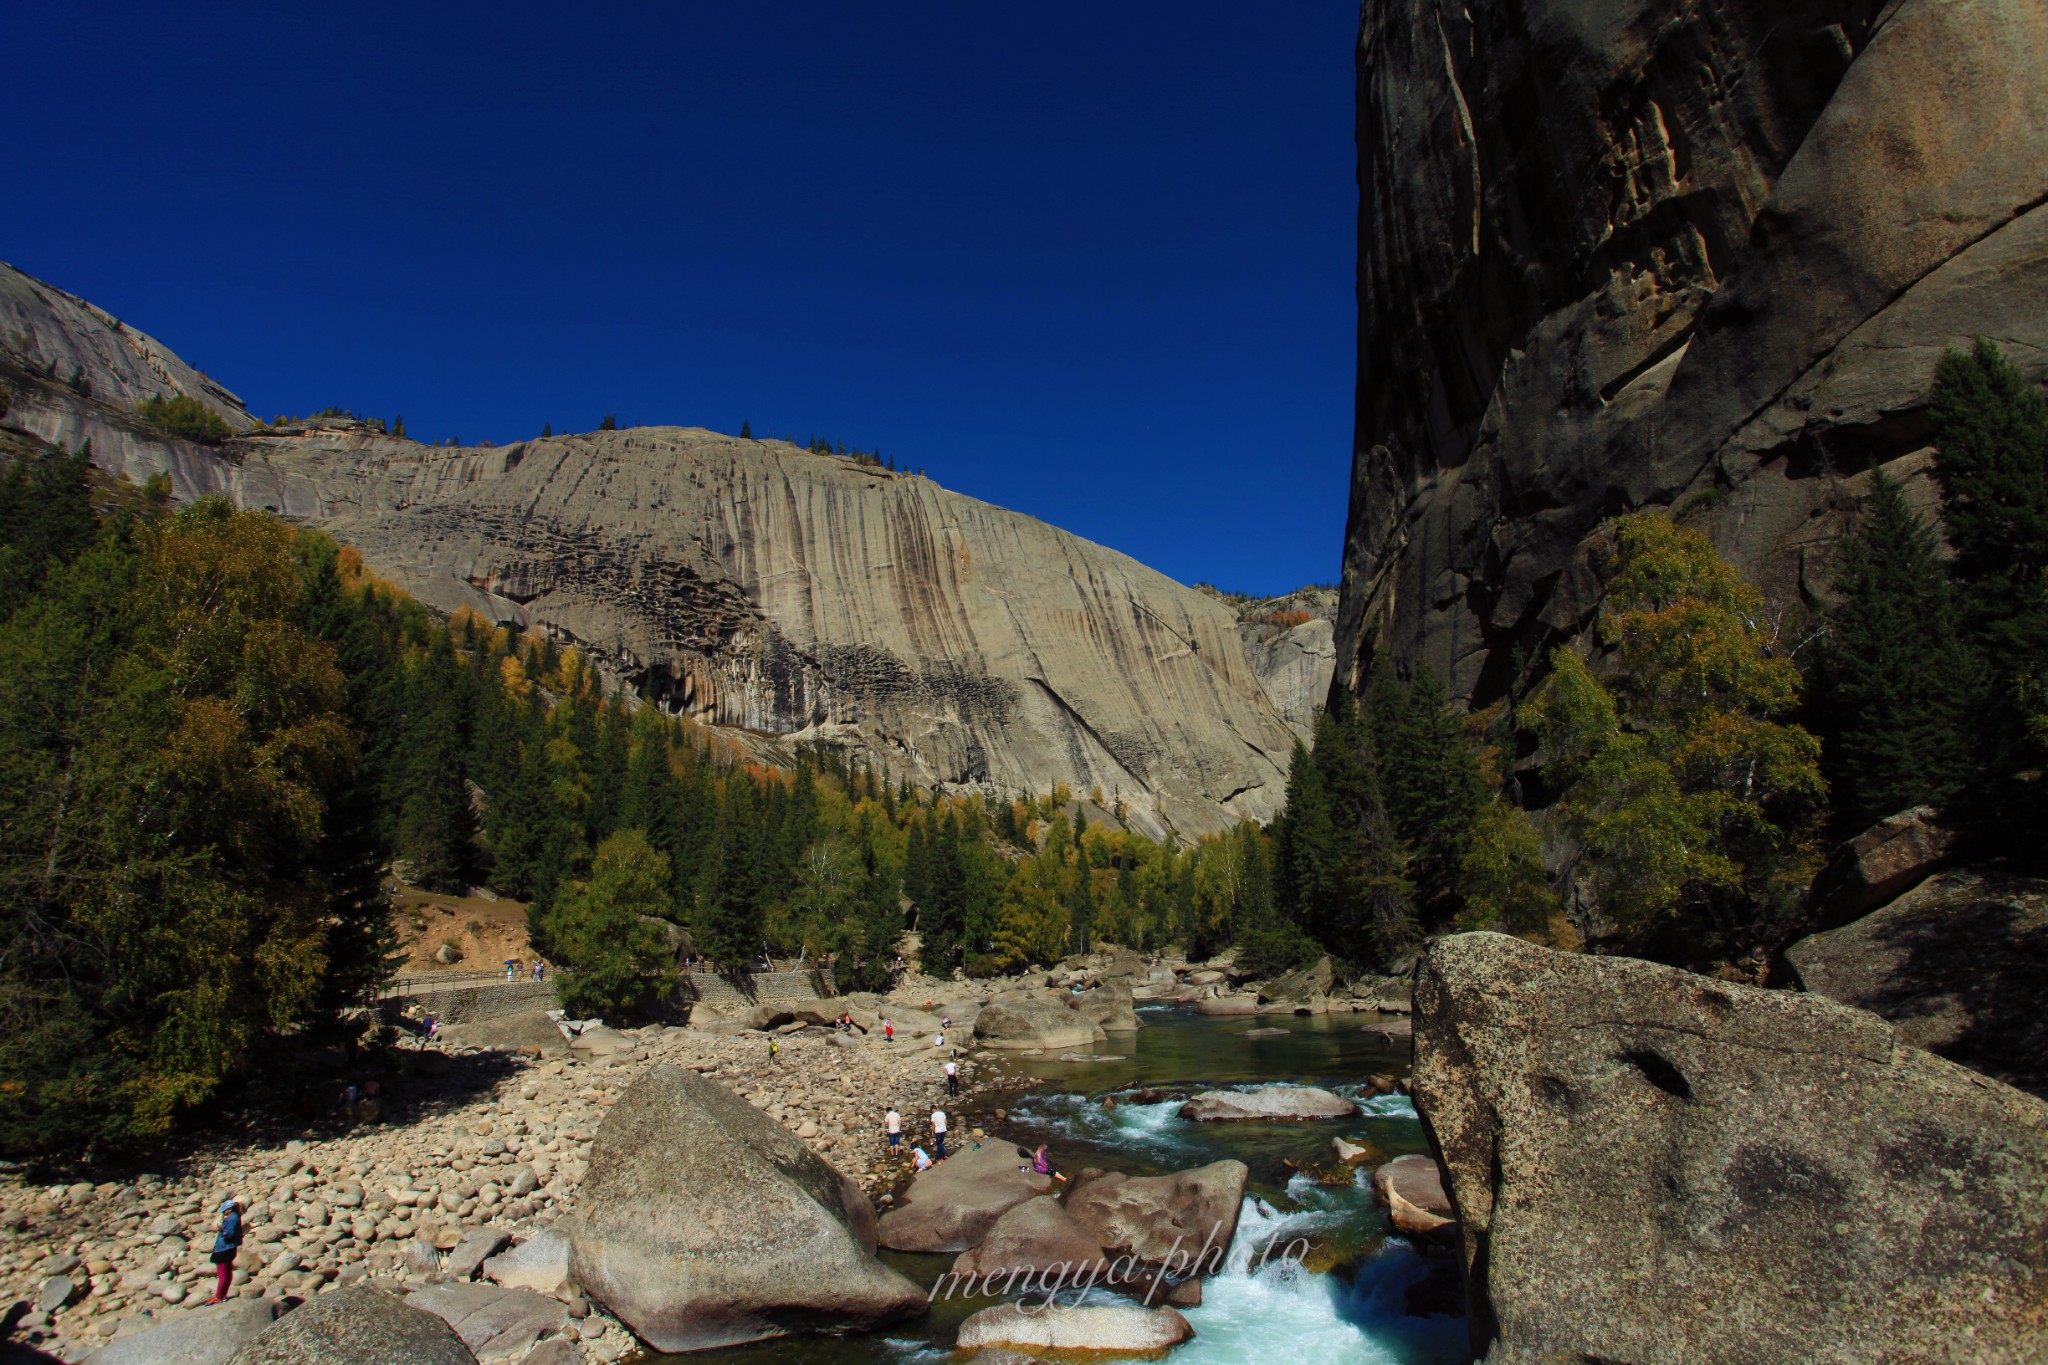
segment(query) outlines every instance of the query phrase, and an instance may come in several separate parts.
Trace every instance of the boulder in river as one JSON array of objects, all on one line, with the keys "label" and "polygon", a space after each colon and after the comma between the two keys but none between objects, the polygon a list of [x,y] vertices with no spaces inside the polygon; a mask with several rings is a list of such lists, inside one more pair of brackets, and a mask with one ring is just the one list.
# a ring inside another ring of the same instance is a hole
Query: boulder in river
[{"label": "boulder in river", "polygon": [[1124,1304],[1047,1307],[1003,1304],[974,1313],[960,1327],[956,1344],[961,1351],[1010,1348],[1032,1352],[1049,1350],[1109,1358],[1160,1354],[1193,1337],[1195,1331],[1184,1316],[1173,1308],[1146,1308]]},{"label": "boulder in river", "polygon": [[1414,1097],[1442,1158],[1459,1224],[1473,1345],[1494,1360],[1597,1359],[1642,1363],[2038,1359],[2048,1304],[2048,1245],[2040,1236],[2048,1178],[2048,1104],[1903,1043],[1884,1019],[1808,994],[1740,987],[1643,961],[1561,953],[1498,934],[1461,934],[1432,944],[1417,972]]},{"label": "boulder in river", "polygon": [[964,1251],[980,1243],[1003,1213],[1031,1198],[1049,1192],[1053,1179],[1026,1169],[1030,1151],[999,1136],[952,1152],[946,1160],[917,1175],[893,1208],[880,1217],[879,1243],[895,1251],[939,1253]]},{"label": "boulder in river", "polygon": [[1080,1012],[1068,1008],[1058,994],[1040,991],[1004,993],[995,997],[979,1012],[973,1029],[974,1037],[986,1046],[1003,1049],[1053,1049],[1084,1048],[1107,1039],[1104,1030]]},{"label": "boulder in river", "polygon": [[1299,1120],[1342,1118],[1357,1115],[1360,1111],[1355,1103],[1328,1090],[1307,1086],[1273,1085],[1243,1091],[1216,1090],[1197,1093],[1178,1110],[1181,1118],[1199,1121]]},{"label": "boulder in river", "polygon": [[476,1365],[476,1356],[447,1323],[434,1315],[409,1306],[384,1290],[365,1283],[316,1295],[300,1307],[282,1316],[230,1356],[228,1365],[388,1365],[402,1361],[409,1365]]},{"label": "boulder in river", "polygon": [[1134,1030],[1143,1026],[1135,1012],[1135,1001],[1129,979],[1119,978],[1078,995],[1070,995],[1067,1002],[1074,1011],[1106,1031]]},{"label": "boulder in river", "polygon": [[1002,1213],[976,1245],[959,1256],[952,1267],[954,1275],[983,1277],[995,1274],[1034,1276],[1054,1270],[1064,1275],[1063,1284],[1107,1274],[1109,1262],[1100,1243],[1050,1194],[1032,1197]]},{"label": "boulder in river", "polygon": [[1382,1165],[1374,1171],[1373,1184],[1376,1193],[1389,1210],[1390,1220],[1397,1231],[1414,1239],[1446,1240],[1455,1236],[1455,1213],[1443,1185],[1441,1171],[1432,1157],[1406,1154]]},{"label": "boulder in river", "polygon": [[1258,996],[1261,1013],[1321,1013],[1327,1010],[1334,977],[1331,961],[1327,956],[1308,967],[1272,980],[1259,989]]},{"label": "boulder in river", "polygon": [[673,1065],[659,1065],[646,1072],[608,1113],[599,1128],[569,1231],[574,1281],[658,1350],[699,1350],[824,1328],[868,1329],[917,1315],[927,1307],[922,1291],[876,1259],[874,1210],[865,1193],[784,1127],[716,1082]]},{"label": "boulder in river", "polygon": [[1166,1265],[1174,1274],[1209,1273],[1217,1268],[1235,1235],[1249,1169],[1242,1161],[1222,1160],[1204,1166],[1158,1176],[1133,1177],[1113,1171],[1082,1180],[1066,1197],[1065,1209],[1113,1258],[1127,1255],[1150,1265]]}]

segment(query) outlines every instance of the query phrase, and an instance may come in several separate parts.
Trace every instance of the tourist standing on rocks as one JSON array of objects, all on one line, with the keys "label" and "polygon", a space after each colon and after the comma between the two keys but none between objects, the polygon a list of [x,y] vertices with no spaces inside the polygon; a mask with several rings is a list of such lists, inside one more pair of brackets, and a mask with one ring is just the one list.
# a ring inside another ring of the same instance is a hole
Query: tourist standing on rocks
[{"label": "tourist standing on rocks", "polygon": [[233,1266],[243,1235],[239,1201],[231,1196],[223,1202],[219,1209],[222,1219],[211,1258],[216,1268],[216,1284],[210,1303],[217,1304],[224,1301],[231,1285]]},{"label": "tourist standing on rocks", "polygon": [[958,1066],[957,1061],[949,1059],[944,1066],[944,1073],[949,1097],[956,1097],[959,1093]]},{"label": "tourist standing on rocks", "polygon": [[894,1027],[893,1020],[885,1018],[883,1021],[883,1026],[885,1041],[893,1043],[894,1031]]},{"label": "tourist standing on rocks", "polygon": [[769,1060],[773,1063],[779,1064],[779,1059],[780,1049],[778,1041],[771,1037],[769,1040]]},{"label": "tourist standing on rocks", "polygon": [[899,1112],[892,1108],[885,1114],[885,1130],[886,1144],[891,1154],[900,1153],[901,1119]]},{"label": "tourist standing on rocks", "polygon": [[947,1113],[942,1109],[935,1109],[931,1115],[931,1123],[934,1139],[935,1160],[943,1161],[946,1156],[946,1137],[948,1124]]}]

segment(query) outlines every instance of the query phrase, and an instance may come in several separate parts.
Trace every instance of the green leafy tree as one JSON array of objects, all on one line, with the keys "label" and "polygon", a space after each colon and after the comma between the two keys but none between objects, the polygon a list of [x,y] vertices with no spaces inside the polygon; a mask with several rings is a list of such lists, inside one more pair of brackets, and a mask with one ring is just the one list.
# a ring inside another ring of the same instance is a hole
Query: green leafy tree
[{"label": "green leafy tree", "polygon": [[1801,680],[1797,667],[1774,647],[1761,595],[1715,554],[1705,538],[1651,513],[1622,519],[1615,572],[1600,623],[1600,637],[1615,650],[1612,680],[1605,683],[1569,648],[1552,652],[1550,675],[1527,709],[1564,814],[1585,847],[1600,912],[1621,930],[1638,934],[1656,924],[1684,936],[1678,954],[1736,952],[1773,942],[1810,877],[1813,859],[1807,819],[1826,797],[1815,738],[1782,718],[1796,708]]},{"label": "green leafy tree", "polygon": [[1835,585],[1839,603],[1827,613],[1829,637],[1820,662],[1817,712],[1829,722],[1822,759],[1844,835],[1852,835],[1884,816],[1922,804],[1946,806],[1964,790],[1975,770],[1972,721],[1981,698],[1975,661],[1961,638],[1935,534],[1907,503],[1899,485],[1877,470],[1861,524],[1843,537]]},{"label": "green leafy tree", "polygon": [[167,401],[159,394],[143,402],[139,410],[142,418],[172,437],[209,445],[223,445],[232,435],[232,428],[208,405],[190,395],[177,395]]},{"label": "green leafy tree", "polygon": [[1505,800],[1497,798],[1480,807],[1470,827],[1466,848],[1459,862],[1457,889],[1461,905],[1457,926],[1470,930],[1494,928],[1521,935],[1543,931],[1563,907],[1548,885],[1538,832],[1526,813]]},{"label": "green leafy tree", "polygon": [[609,1017],[644,1013],[664,1000],[678,979],[678,968],[663,915],[670,904],[668,860],[652,847],[643,831],[628,828],[611,835],[597,847],[588,881],[563,890],[549,914],[547,938],[557,965],[557,992],[564,1009],[573,1015]]}]

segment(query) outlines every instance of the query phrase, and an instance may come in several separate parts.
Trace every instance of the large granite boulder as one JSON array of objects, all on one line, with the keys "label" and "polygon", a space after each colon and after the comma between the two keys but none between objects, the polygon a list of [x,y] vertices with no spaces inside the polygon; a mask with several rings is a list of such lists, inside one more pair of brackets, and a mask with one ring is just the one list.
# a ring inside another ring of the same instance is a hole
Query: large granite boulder
[{"label": "large granite boulder", "polygon": [[1851,924],[1801,940],[1785,953],[1806,990],[1887,1017],[1903,1040],[2048,1099],[2048,881],[1994,871],[1959,869],[1937,874],[1891,904]]},{"label": "large granite boulder", "polygon": [[923,1312],[926,1298],[913,1284],[875,1260],[875,1215],[866,1194],[778,1123],[721,1085],[685,1069],[662,1064],[647,1071],[606,1115],[597,1134],[569,1229],[571,1274],[579,1286],[660,1351],[700,1350],[822,1328],[869,1329]]},{"label": "large granite boulder", "polygon": [[1798,611],[1829,591],[1835,543],[1882,465],[1925,504],[1926,406],[1942,348],[1990,335],[2035,379],[2048,372],[2048,15],[2038,0],[1639,0],[1621,6],[1476,0],[1458,8],[1366,0],[1358,42],[1359,336],[1356,431],[1336,653],[1337,678],[1361,684],[1375,651],[1433,664],[1455,696],[1488,703],[1516,687],[1534,639],[1569,635],[1587,623],[1601,595],[1609,519],[1618,509],[1669,507],[1706,532],[1777,607]]},{"label": "large granite boulder", "polygon": [[1069,1283],[1080,1278],[1092,1279],[1108,1272],[1109,1262],[1099,1242],[1051,1195],[1039,1195],[1014,1206],[1000,1215],[977,1244],[956,1258],[951,1272],[958,1277],[1019,1274],[1032,1277],[1057,1267]]},{"label": "large granite boulder", "polygon": [[1245,1090],[1216,1090],[1197,1093],[1178,1110],[1179,1117],[1195,1121],[1315,1120],[1351,1117],[1361,1112],[1354,1102],[1322,1088],[1291,1085],[1274,1085]]},{"label": "large granite boulder", "polygon": [[1899,898],[1937,870],[1955,851],[1956,835],[1940,823],[1933,808],[1923,806],[1889,816],[1838,848],[1814,883],[1811,899],[1815,920],[1822,930],[1837,927]]},{"label": "large granite boulder", "polygon": [[1029,1151],[999,1136],[975,1146],[967,1146],[917,1176],[879,1223],[879,1243],[890,1250],[933,1253],[960,1252],[979,1244],[1004,1212],[1052,1189],[1053,1177],[1036,1174],[1027,1167]]},{"label": "large granite boulder", "polygon": [[1221,1160],[1204,1166],[1158,1176],[1134,1177],[1113,1171],[1088,1179],[1068,1193],[1065,1210],[1113,1258],[1127,1255],[1147,1264],[1166,1265],[1173,1274],[1210,1273],[1217,1269],[1234,1236],[1242,1206],[1249,1168],[1238,1160]]},{"label": "large granite boulder", "polygon": [[961,1326],[955,1343],[960,1350],[1014,1349],[1022,1352],[1055,1351],[1090,1359],[1159,1355],[1195,1335],[1187,1319],[1173,1308],[1150,1308],[1121,1304],[1041,1307],[1037,1305],[1003,1304],[974,1313]]},{"label": "large granite boulder", "polygon": [[1599,1359],[1649,1364],[1958,1359],[2038,1360],[2048,1302],[2048,1104],[1903,1044],[1885,1020],[1809,994],[1738,987],[1643,961],[1562,954],[1498,934],[1462,934],[1433,944],[1418,968],[1414,1098],[1443,1160],[1459,1224],[1474,1345],[1496,1363]]},{"label": "large granite boulder", "polygon": [[279,1319],[229,1357],[229,1365],[391,1365],[402,1360],[407,1365],[476,1365],[476,1356],[442,1318],[409,1306],[381,1288],[363,1284],[319,1294]]},{"label": "large granite boulder", "polygon": [[1017,992],[998,994],[978,1013],[972,1035],[985,1046],[1000,1049],[1047,1049],[1084,1048],[1107,1039],[1103,1028],[1078,1011],[1068,1008],[1059,993],[1044,991]]},{"label": "large granite boulder", "polygon": [[1135,999],[1131,982],[1126,978],[1117,978],[1077,995],[1070,995],[1067,1002],[1074,1011],[1105,1031],[1126,1031],[1139,1029],[1143,1025],[1135,1013]]},{"label": "large granite boulder", "polygon": [[1326,1011],[1334,979],[1332,964],[1328,957],[1323,957],[1310,966],[1274,979],[1258,988],[1258,998],[1261,1011],[1279,1013],[1320,1013]]},{"label": "large granite boulder", "polygon": [[224,1365],[239,1347],[261,1335],[276,1318],[279,1306],[274,1300],[252,1297],[236,1297],[216,1305],[204,1306],[166,1315],[161,1325],[111,1342],[92,1355],[93,1365]]}]

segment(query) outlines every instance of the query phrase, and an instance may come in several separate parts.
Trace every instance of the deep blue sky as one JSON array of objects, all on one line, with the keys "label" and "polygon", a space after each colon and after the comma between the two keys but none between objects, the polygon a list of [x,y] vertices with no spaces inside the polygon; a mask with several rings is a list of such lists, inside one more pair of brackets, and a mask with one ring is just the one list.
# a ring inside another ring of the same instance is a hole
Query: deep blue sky
[{"label": "deep blue sky", "polygon": [[1264,592],[1336,578],[1348,476],[1354,357],[1352,79],[1357,0],[868,4],[675,0],[661,4],[95,4],[19,5],[8,16],[8,179],[16,188],[0,237],[0,258],[91,299],[160,338],[267,414],[340,406],[405,419],[413,436],[478,441],[594,427],[601,416],[843,440],[1133,554],[1176,578]]}]

